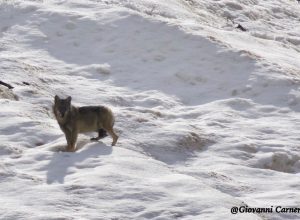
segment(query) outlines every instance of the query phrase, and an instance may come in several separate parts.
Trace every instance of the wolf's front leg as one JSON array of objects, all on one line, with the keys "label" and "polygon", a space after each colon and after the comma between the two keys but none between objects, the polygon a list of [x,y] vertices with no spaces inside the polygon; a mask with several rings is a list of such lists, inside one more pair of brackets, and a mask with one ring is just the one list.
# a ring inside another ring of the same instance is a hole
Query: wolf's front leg
[{"label": "wolf's front leg", "polygon": [[70,152],[74,152],[76,149],[76,143],[78,135],[78,132],[75,130],[71,131],[66,131],[66,132],[65,136],[66,134],[67,144],[67,148],[66,150]]}]

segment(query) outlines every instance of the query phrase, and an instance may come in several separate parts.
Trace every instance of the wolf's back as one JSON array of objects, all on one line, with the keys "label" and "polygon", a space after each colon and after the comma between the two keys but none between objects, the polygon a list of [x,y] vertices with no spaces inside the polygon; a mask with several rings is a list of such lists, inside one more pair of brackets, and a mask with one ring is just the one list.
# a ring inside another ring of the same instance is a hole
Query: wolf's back
[{"label": "wolf's back", "polygon": [[85,106],[77,108],[77,121],[79,130],[83,132],[94,131],[98,131],[96,130],[109,126],[107,127],[113,126],[114,122],[114,117],[112,111],[108,108],[104,106]]}]

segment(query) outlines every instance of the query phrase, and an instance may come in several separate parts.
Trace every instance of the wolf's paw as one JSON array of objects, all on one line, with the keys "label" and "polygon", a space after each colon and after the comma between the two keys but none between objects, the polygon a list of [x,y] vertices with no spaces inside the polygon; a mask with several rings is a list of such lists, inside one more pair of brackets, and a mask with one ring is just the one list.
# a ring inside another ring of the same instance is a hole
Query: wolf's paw
[{"label": "wolf's paw", "polygon": [[101,138],[95,137],[89,139],[92,141],[97,141]]},{"label": "wolf's paw", "polygon": [[111,145],[111,146],[115,146],[117,142],[118,138],[117,136],[113,141]]},{"label": "wolf's paw", "polygon": [[68,147],[63,151],[68,152],[75,152],[76,151],[76,147]]}]

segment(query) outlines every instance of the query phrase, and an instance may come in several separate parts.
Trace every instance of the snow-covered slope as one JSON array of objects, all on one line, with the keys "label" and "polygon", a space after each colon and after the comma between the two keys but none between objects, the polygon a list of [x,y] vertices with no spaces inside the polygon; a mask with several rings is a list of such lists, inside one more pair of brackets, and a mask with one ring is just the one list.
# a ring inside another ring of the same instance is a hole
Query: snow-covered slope
[{"label": "snow-covered slope", "polygon": [[[227,219],[295,219],[300,217],[297,213],[248,213],[233,215],[230,211],[232,206],[266,207],[277,206],[300,207],[300,175],[299,132],[300,128],[299,51],[300,36],[299,23],[300,5],[293,1],[255,1],[222,1],[180,0],[157,1],[143,0],[129,1],[5,1],[0,4],[0,79],[14,87],[10,89],[0,85],[0,202],[0,219]],[[74,153],[62,152],[67,143],[52,114],[53,98],[55,94],[62,96],[72,95],[74,105],[106,105],[112,108],[116,116],[116,130],[120,137],[117,147],[110,147],[111,140],[109,136],[97,143],[88,141],[93,134],[79,135],[78,150]],[[234,27],[239,23],[248,30],[243,33]]]}]

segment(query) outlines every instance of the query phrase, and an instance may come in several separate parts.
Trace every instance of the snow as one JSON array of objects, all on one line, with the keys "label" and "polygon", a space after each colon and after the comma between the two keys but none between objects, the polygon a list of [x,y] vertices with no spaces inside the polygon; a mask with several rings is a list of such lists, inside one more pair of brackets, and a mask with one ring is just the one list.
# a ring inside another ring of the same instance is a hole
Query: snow
[{"label": "snow", "polygon": [[[299,138],[300,123],[299,56],[300,29],[299,22],[299,4],[295,1],[270,0],[262,1],[251,0],[235,1],[172,0],[164,1],[147,0],[25,1],[16,0],[0,2],[0,80],[13,85],[13,90],[0,85],[0,202],[0,219],[226,219],[299,219],[299,213],[248,213],[233,215],[230,211],[231,207],[245,205],[252,207],[300,207],[299,176],[300,167]],[[80,134],[75,153],[63,152],[67,142],[52,113],[53,99],[56,94],[62,96],[72,96],[73,105],[105,105],[111,107],[116,116],[115,130],[120,136],[116,147],[110,147],[111,138],[107,137],[98,142],[90,142],[90,137],[96,134]],[[243,32],[235,28],[235,24],[240,24],[249,31]]]}]

